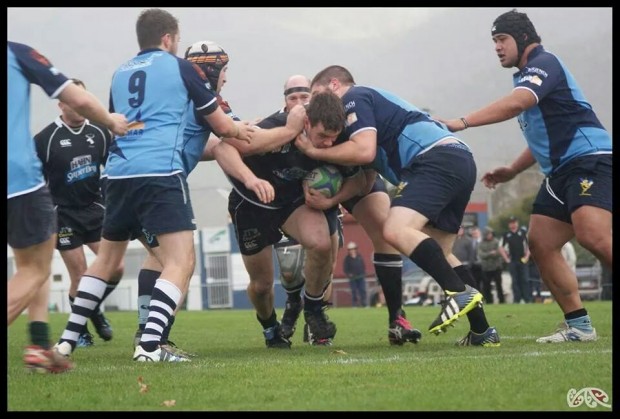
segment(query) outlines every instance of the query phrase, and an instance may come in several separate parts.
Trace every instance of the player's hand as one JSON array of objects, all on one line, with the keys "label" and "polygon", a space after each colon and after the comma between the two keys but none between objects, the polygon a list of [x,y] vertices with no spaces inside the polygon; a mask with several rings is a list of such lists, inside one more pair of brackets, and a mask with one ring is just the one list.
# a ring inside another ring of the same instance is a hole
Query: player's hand
[{"label": "player's hand", "polygon": [[436,120],[444,124],[445,124],[446,128],[452,132],[457,132],[465,129],[466,128],[464,124],[461,119],[453,119],[445,120],[441,118],[434,116],[433,115],[432,119]]},{"label": "player's hand", "polygon": [[482,176],[481,181],[488,188],[493,189],[498,184],[507,182],[511,180],[516,176],[517,172],[509,166],[503,166],[495,169],[486,173]]},{"label": "player's hand", "polygon": [[254,192],[260,201],[262,203],[266,204],[272,202],[275,198],[275,191],[272,185],[268,181],[255,177],[244,184],[246,188]]},{"label": "player's hand", "polygon": [[308,187],[304,182],[303,186],[306,206],[307,205],[312,208],[320,210],[326,210],[335,206],[335,204],[332,199],[328,198],[319,191],[315,189]]},{"label": "player's hand", "polygon": [[290,129],[297,134],[303,130],[306,113],[305,107],[299,103],[293,107],[289,112],[287,118],[286,126]]},{"label": "player's hand", "polygon": [[116,113],[111,113],[110,115],[112,123],[108,128],[117,136],[125,136],[130,127],[125,115]]},{"label": "player's hand", "polygon": [[234,137],[240,140],[245,141],[249,144],[250,144],[252,136],[251,135],[254,131],[253,125],[250,122],[246,121],[242,121],[238,122],[235,122],[236,125],[239,131],[237,135]]},{"label": "player's hand", "polygon": [[312,158],[312,153],[315,148],[311,141],[308,138],[305,133],[305,131],[303,131],[296,137],[295,142],[295,146],[302,152],[308,156]]}]

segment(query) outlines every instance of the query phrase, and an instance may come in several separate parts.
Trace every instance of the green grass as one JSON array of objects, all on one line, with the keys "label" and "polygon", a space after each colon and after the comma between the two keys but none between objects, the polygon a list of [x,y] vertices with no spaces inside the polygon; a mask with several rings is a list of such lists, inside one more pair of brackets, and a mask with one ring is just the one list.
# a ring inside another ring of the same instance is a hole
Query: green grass
[{"label": "green grass", "polygon": [[[499,348],[457,347],[453,343],[468,331],[467,320],[462,319],[445,334],[436,337],[425,332],[438,313],[439,307],[407,307],[408,318],[424,333],[419,345],[389,346],[387,339],[387,310],[383,308],[356,309],[339,307],[328,312],[339,328],[333,347],[312,347],[301,342],[301,326],[294,337],[292,350],[267,349],[253,310],[180,312],[170,337],[181,347],[200,355],[193,362],[180,364],[143,364],[132,361],[132,343],[138,316],[133,312],[107,312],[114,329],[114,339],[108,343],[96,338],[95,346],[74,351],[75,370],[67,374],[49,375],[32,374],[26,371],[21,360],[23,347],[27,344],[27,316],[22,316],[8,329],[8,411],[63,411],[75,410],[262,411],[316,410],[321,411],[355,411],[516,410],[611,411],[603,406],[569,408],[566,397],[570,389],[599,388],[606,392],[612,403],[612,302],[588,302],[586,306],[597,329],[599,341],[586,343],[536,344],[535,338],[553,331],[562,316],[557,304],[503,305],[486,305],[485,310],[490,323],[498,328],[503,345]],[[54,338],[59,336],[68,318],[68,314],[52,314],[50,321]],[[148,392],[140,393],[139,376],[148,387]],[[172,408],[162,405],[167,399],[176,401]]]}]

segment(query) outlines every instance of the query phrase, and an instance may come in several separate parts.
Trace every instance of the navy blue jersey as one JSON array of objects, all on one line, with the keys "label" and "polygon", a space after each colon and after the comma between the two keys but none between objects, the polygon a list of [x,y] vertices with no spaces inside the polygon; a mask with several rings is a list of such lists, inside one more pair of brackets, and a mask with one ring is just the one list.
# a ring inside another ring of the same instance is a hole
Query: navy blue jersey
[{"label": "navy blue jersey", "polygon": [[454,136],[444,125],[430,118],[427,113],[389,92],[378,88],[354,85],[343,95],[342,100],[345,107],[346,117],[344,135],[347,139],[360,132],[366,130],[376,131],[377,141],[377,154],[371,166],[392,184],[396,185],[400,183],[400,171],[409,164],[412,159],[433,144],[445,138]]},{"label": "navy blue jersey", "polygon": [[571,74],[558,57],[544,50],[543,46],[539,45],[530,52],[525,67],[513,75],[515,89],[525,88],[536,96],[537,105],[526,110],[518,116],[518,121],[533,155],[539,164],[543,173],[548,175],[567,162],[577,157],[590,154],[612,153],[612,138],[602,125]]},{"label": "navy blue jersey", "polygon": [[122,178],[146,176],[166,176],[184,172],[182,153],[184,142],[184,130],[191,112],[189,106],[190,100],[194,103],[194,107],[202,117],[216,110],[218,106],[215,92],[209,88],[206,76],[198,66],[159,49],[148,49],[121,65],[114,74],[110,94],[110,111],[124,114],[131,123],[127,135],[118,137],[111,148],[106,166],[105,173],[109,178]]},{"label": "navy blue jersey", "polygon": [[61,117],[57,117],[55,121],[46,127],[34,137],[38,156],[43,164],[43,171],[49,187],[55,205],[77,207],[87,207],[95,202],[102,203],[100,184],[101,167],[105,164],[112,139],[110,131],[105,127],[92,123],[87,120],[79,127],[70,127],[65,124]]},{"label": "navy blue jersey", "polygon": [[39,85],[49,97],[55,98],[72,82],[55,68],[47,59],[34,49],[26,45],[7,41],[7,139],[8,143],[7,152],[7,199],[34,191],[45,185],[41,162],[37,156],[35,145],[30,129],[30,83]]},{"label": "navy blue jersey", "polygon": [[[243,160],[256,176],[271,183],[275,191],[275,200],[268,204],[261,203],[254,193],[246,188],[242,183],[232,176],[228,176],[235,190],[245,199],[256,205],[272,209],[280,208],[291,203],[303,195],[302,179],[312,170],[325,164],[325,162],[311,159],[296,148],[293,137],[290,142],[275,150],[266,153],[243,157]],[[267,129],[285,126],[288,113],[276,113],[264,119],[257,124],[258,128]],[[337,166],[345,178],[356,174],[357,167],[345,167]]]}]

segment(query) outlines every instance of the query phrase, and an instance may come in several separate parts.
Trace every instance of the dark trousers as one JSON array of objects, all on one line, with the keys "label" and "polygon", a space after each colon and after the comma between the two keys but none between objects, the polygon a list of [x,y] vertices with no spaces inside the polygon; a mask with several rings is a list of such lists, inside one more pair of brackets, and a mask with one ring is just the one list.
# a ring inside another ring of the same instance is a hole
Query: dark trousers
[{"label": "dark trousers", "polygon": [[484,281],[482,269],[480,264],[475,263],[470,265],[469,264],[469,268],[473,278],[474,278],[474,288],[475,288],[482,292],[483,290],[484,285]]},{"label": "dark trousers", "polygon": [[366,285],[365,278],[360,278],[358,279],[350,279],[349,281],[351,289],[352,305],[354,307],[367,307],[367,300]]},{"label": "dark trousers", "polygon": [[497,269],[495,270],[487,271],[483,271],[484,276],[484,280],[483,293],[485,300],[490,304],[494,303],[493,295],[491,291],[491,285],[494,281],[499,303],[501,304],[505,303],[504,293],[502,283],[502,269]]},{"label": "dark trousers", "polygon": [[529,281],[528,265],[518,260],[512,260],[509,264],[509,269],[512,279],[512,287],[514,299],[514,303],[519,303],[522,299],[527,303],[531,303],[533,299]]}]

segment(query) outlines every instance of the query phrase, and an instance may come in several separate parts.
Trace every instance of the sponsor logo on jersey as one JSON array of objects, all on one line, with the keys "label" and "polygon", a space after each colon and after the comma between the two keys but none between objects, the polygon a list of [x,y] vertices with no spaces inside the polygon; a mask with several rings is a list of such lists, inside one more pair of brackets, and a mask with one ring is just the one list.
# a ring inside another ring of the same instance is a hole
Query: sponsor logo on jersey
[{"label": "sponsor logo on jersey", "polygon": [[72,145],[71,140],[69,139],[63,139],[59,142],[61,147],[71,147]]},{"label": "sponsor logo on jersey", "polygon": [[346,123],[345,124],[347,127],[350,126],[356,122],[357,122],[357,117],[355,112],[351,112],[353,113],[348,114],[346,119]]},{"label": "sponsor logo on jersey", "polygon": [[345,111],[351,110],[350,109],[355,107],[355,101],[351,101],[344,105]]},{"label": "sponsor logo on jersey", "polygon": [[94,137],[95,135],[91,133],[87,133],[89,134],[86,134],[86,140],[89,144],[89,147],[94,147],[95,141],[94,142]]},{"label": "sponsor logo on jersey", "polygon": [[132,121],[128,123],[128,131],[125,137],[140,136],[144,133],[145,124],[141,119],[141,109],[139,109],[135,119]]},{"label": "sponsor logo on jersey", "polygon": [[538,75],[527,75],[519,79],[518,83],[528,82],[536,85],[541,86],[543,82]]},{"label": "sponsor logo on jersey", "polygon": [[548,74],[543,70],[539,68],[535,67],[525,67],[524,71],[523,72],[527,74],[528,73],[534,73],[546,78],[548,77]]},{"label": "sponsor logo on jersey", "polygon": [[71,184],[77,181],[90,177],[97,175],[98,171],[97,169],[97,165],[93,163],[91,155],[82,155],[80,156],[76,156],[70,163],[70,169],[66,175],[66,183]]}]

